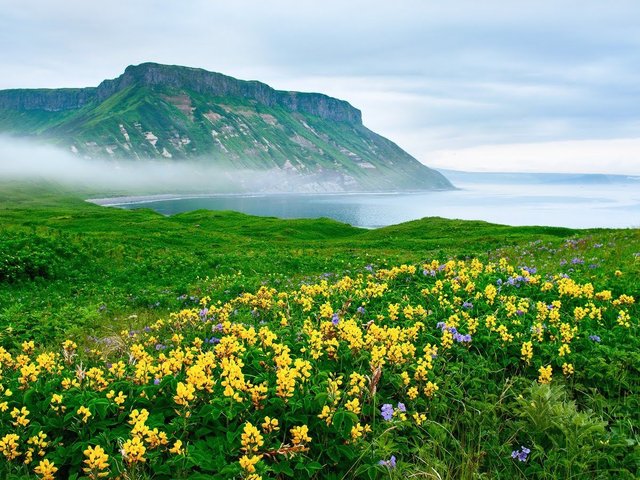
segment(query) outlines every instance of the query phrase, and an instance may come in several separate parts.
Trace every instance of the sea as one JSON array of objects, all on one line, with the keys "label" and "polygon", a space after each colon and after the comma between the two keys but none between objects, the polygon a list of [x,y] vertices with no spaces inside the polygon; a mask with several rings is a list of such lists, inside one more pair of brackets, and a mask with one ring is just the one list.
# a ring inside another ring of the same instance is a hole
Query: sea
[{"label": "sea", "polygon": [[326,217],[358,227],[375,228],[433,216],[454,219],[483,220],[488,222],[515,226],[528,225],[580,228],[640,228],[640,177],[619,175],[557,174],[498,174],[443,171],[458,189],[449,191],[315,194],[218,194],[179,195],[101,199],[95,203],[128,209],[149,208],[167,216],[200,209],[215,210],[233,210],[253,215],[286,218],[315,218]]}]

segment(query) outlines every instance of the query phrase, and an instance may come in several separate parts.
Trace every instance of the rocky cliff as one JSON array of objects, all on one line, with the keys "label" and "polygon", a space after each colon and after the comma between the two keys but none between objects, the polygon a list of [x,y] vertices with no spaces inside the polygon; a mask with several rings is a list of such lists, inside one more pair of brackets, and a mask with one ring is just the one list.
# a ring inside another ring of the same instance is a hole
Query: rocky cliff
[{"label": "rocky cliff", "polygon": [[0,91],[0,132],[43,139],[65,147],[77,154],[92,157],[105,156],[122,159],[164,158],[172,161],[192,157],[230,168],[267,170],[271,169],[284,170],[320,185],[319,190],[378,190],[451,188],[450,183],[440,174],[424,166],[392,142],[372,132],[362,125],[361,112],[346,102],[322,94],[280,91],[258,81],[243,81],[221,74],[194,68],[145,63],[129,67],[117,78],[103,81],[96,87],[76,89],[17,89]]}]

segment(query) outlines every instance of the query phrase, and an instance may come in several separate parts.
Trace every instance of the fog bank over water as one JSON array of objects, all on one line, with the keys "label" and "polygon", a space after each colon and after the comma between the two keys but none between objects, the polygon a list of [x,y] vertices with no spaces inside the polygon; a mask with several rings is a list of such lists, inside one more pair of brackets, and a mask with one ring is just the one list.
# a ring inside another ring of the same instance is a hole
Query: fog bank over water
[{"label": "fog bank over water", "polygon": [[279,170],[267,170],[227,169],[211,165],[208,159],[167,161],[157,160],[126,160],[83,158],[58,148],[0,136],[0,180],[33,181],[53,182],[74,188],[83,188],[102,192],[126,195],[141,195],[159,193],[183,193],[188,192],[211,193],[248,192],[320,192],[340,189],[340,185],[329,175],[312,175],[302,176]]}]

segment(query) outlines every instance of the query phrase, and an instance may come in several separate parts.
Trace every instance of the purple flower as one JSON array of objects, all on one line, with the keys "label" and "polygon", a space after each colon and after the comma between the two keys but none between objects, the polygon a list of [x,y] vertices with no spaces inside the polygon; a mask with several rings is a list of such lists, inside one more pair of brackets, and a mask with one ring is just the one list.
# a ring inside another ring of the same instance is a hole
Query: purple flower
[{"label": "purple flower", "polygon": [[159,343],[155,345],[155,349],[159,351],[159,350],[163,350],[166,349],[166,346],[162,344]]},{"label": "purple flower", "polygon": [[406,405],[400,402],[397,405],[397,409],[401,412],[406,412]]},{"label": "purple flower", "polygon": [[158,385],[160,384],[160,380],[159,378],[155,378],[154,381],[154,385]]},{"label": "purple flower", "polygon": [[516,315],[520,316],[524,315],[524,311],[523,311],[519,309],[516,310]]},{"label": "purple flower", "polygon": [[366,266],[365,269],[369,271],[369,272],[373,272],[373,266],[370,264]]},{"label": "purple flower", "polygon": [[361,314],[365,314],[365,308],[363,306],[359,306],[357,309],[357,313]]},{"label": "purple flower", "polygon": [[590,334],[589,339],[594,342],[599,343],[601,342],[601,340],[600,336],[596,335],[591,335]]},{"label": "purple flower", "polygon": [[513,459],[517,459],[521,462],[525,462],[526,461],[529,454],[531,452],[530,449],[523,446],[521,446],[521,449],[512,451],[511,456]]},{"label": "purple flower", "polygon": [[383,418],[385,421],[389,421],[392,419],[394,411],[393,406],[390,404],[384,404],[381,408],[381,414]]},{"label": "purple flower", "polygon": [[578,264],[584,264],[584,260],[576,257],[571,260],[571,263],[575,265]]},{"label": "purple flower", "polygon": [[340,320],[339,317],[340,316],[336,313],[334,313],[332,317],[332,324],[337,326]]},{"label": "purple flower", "polygon": [[392,469],[396,467],[396,456],[392,455],[389,460],[380,460],[378,463],[379,465],[388,467],[388,468]]},{"label": "purple flower", "polygon": [[470,302],[465,301],[462,306],[463,308],[467,309],[471,309],[473,308],[473,304]]}]

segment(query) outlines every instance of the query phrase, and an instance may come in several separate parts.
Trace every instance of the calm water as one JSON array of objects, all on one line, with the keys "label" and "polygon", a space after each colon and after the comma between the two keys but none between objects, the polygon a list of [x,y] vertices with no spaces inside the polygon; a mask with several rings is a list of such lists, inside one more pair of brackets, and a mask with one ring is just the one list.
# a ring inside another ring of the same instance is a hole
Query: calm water
[{"label": "calm water", "polygon": [[255,215],[288,218],[309,218],[328,217],[357,226],[373,228],[431,216],[462,219],[473,219],[511,225],[542,225],[578,228],[601,227],[640,227],[640,182],[635,181],[603,184],[555,184],[501,183],[489,184],[485,182],[467,183],[459,181],[455,183],[461,190],[445,192],[378,194],[285,195],[215,196],[120,203],[116,200],[101,203],[127,208],[150,208],[167,215],[199,209],[222,210],[233,210]]}]

